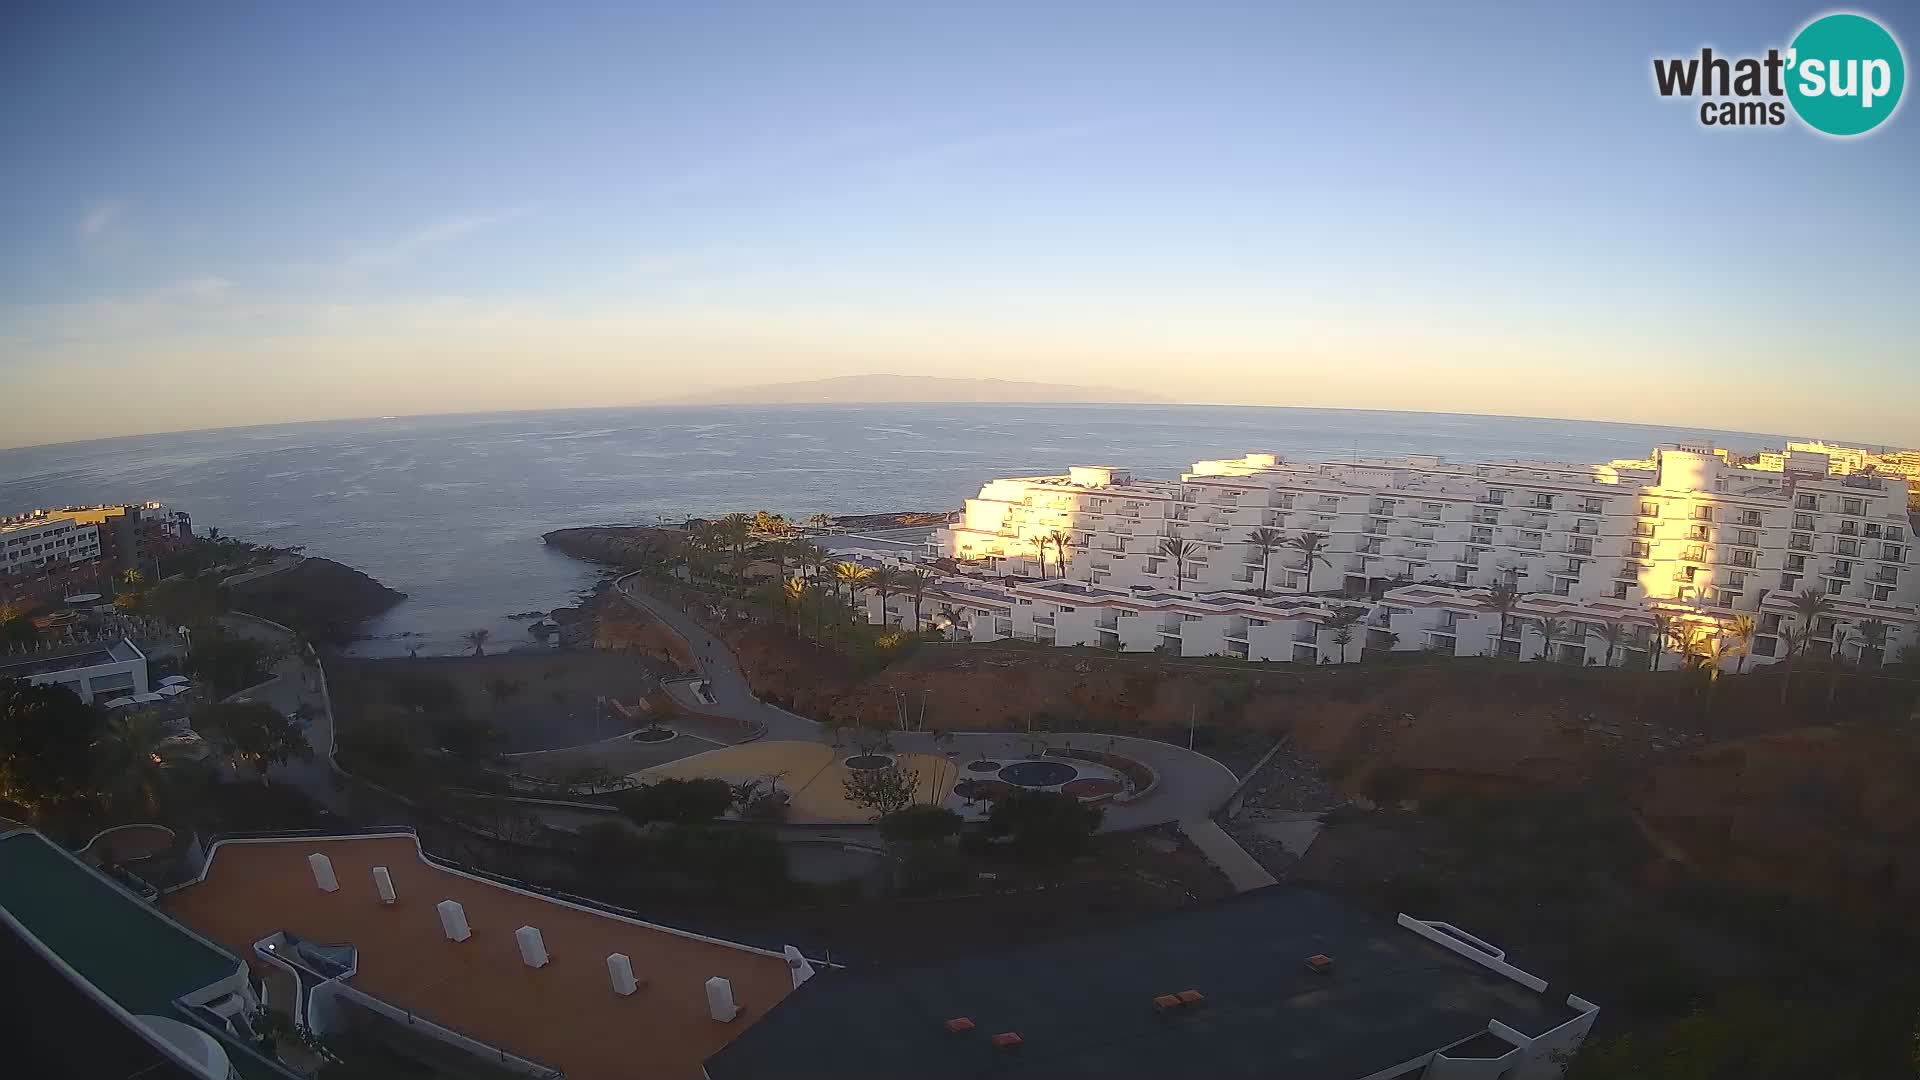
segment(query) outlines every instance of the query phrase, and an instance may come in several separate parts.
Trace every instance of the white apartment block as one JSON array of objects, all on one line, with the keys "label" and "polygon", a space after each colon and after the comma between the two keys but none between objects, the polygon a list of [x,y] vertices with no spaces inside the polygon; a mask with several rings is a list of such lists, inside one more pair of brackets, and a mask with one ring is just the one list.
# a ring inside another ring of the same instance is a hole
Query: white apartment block
[{"label": "white apartment block", "polygon": [[[1793,592],[1810,588],[1826,593],[1833,608],[1813,647],[1868,655],[1852,628],[1873,619],[1889,627],[1880,660],[1915,642],[1920,622],[1920,591],[1904,480],[1830,471],[1826,457],[1796,448],[1781,472],[1738,465],[1712,446],[1671,445],[1645,460],[1586,466],[1547,462],[1449,463],[1432,456],[1291,463],[1271,454],[1198,462],[1178,480],[1147,480],[1113,467],[1074,467],[1067,474],[992,480],[967,504],[961,520],[929,541],[930,554],[957,559],[965,572],[1002,581],[974,581],[963,632],[977,638],[1000,637],[1265,660],[1340,662],[1373,650],[1427,649],[1598,662],[1649,651],[1656,614],[1712,627],[1746,614],[1760,624],[1749,662],[1781,660]],[[1289,540],[1309,531],[1326,539],[1313,566],[1290,544],[1265,552],[1248,534],[1263,527]],[[1487,589],[1502,581],[1523,592],[1502,639]],[[1359,609],[1344,650],[1332,641],[1349,609]],[[1187,541],[1191,554],[1177,561],[1162,551],[1167,540]],[[1610,622],[1623,623],[1627,637],[1608,647],[1601,636]],[[1538,632],[1542,617],[1561,625],[1553,643]],[[1068,539],[1063,576],[1055,533]]]},{"label": "white apartment block", "polygon": [[52,568],[57,564],[79,563],[99,557],[101,550],[100,534],[93,525],[80,523],[71,515],[45,511],[37,512],[0,520],[0,575],[33,574]]}]

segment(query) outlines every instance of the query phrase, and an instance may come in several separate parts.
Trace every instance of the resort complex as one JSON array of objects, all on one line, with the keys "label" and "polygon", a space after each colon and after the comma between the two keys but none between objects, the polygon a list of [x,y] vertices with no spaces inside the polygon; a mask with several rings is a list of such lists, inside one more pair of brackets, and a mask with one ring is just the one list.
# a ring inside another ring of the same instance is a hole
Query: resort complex
[{"label": "resort complex", "polygon": [[928,537],[928,556],[952,561],[955,575],[934,587],[959,633],[974,640],[1015,638],[1048,644],[1334,664],[1384,652],[1421,650],[1581,663],[1680,664],[1689,634],[1718,640],[1716,662],[1728,667],[1780,661],[1794,648],[1878,666],[1917,638],[1920,603],[1907,480],[1868,469],[1866,459],[1798,448],[1750,462],[1711,445],[1658,447],[1648,459],[1584,466],[1537,461],[1458,464],[1433,456],[1291,462],[1271,452],[1197,462],[1177,480],[1148,480],[1120,467],[1073,467],[1065,474],[991,480],[951,526]]}]

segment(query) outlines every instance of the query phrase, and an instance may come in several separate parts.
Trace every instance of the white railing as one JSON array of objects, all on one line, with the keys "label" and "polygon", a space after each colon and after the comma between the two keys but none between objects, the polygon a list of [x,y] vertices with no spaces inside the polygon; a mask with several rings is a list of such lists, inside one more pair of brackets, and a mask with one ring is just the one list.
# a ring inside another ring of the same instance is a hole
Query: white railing
[{"label": "white railing", "polygon": [[[337,980],[330,980],[312,989],[309,999],[317,1005],[324,998],[339,998],[384,1017],[389,1020],[423,1032],[437,1040],[459,1048],[482,1059],[495,1062],[507,1070],[529,1076],[551,1080],[565,1076],[558,1068],[513,1054],[499,1047],[486,1043],[406,1009],[402,1009]],[[314,1010],[325,1013],[332,1012],[324,1007]]]}]

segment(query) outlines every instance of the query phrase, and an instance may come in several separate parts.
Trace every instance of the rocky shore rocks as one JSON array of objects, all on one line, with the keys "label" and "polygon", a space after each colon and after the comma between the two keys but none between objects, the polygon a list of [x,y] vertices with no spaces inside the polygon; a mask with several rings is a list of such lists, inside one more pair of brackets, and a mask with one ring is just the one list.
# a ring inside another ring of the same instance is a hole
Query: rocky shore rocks
[{"label": "rocky shore rocks", "polygon": [[365,573],[324,558],[308,558],[287,569],[229,586],[229,602],[232,607],[288,626],[318,644],[344,644],[351,640],[358,624],[406,600],[406,594],[386,587]]},{"label": "rocky shore rocks", "polygon": [[620,567],[637,568],[649,562],[663,558],[670,552],[679,532],[675,530],[641,526],[592,526],[556,530],[543,534],[543,542],[573,557]]}]

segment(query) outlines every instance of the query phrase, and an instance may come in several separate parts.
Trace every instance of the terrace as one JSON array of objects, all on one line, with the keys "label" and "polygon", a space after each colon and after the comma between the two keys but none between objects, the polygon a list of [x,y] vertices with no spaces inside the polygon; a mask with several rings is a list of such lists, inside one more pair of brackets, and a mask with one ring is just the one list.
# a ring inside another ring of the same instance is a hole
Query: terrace
[{"label": "terrace", "polygon": [[[308,940],[354,946],[358,969],[344,983],[356,991],[455,1031],[475,1034],[513,1054],[552,1065],[574,1080],[633,1076],[700,1077],[700,1061],[726,1044],[792,991],[792,973],[782,955],[640,922],[427,863],[412,835],[229,841],[215,845],[203,879],[166,898],[171,915],[241,955],[253,955],[254,943],[284,932]],[[703,984],[713,975],[729,979],[741,1014],[728,1024],[710,1017]],[[453,943],[443,932],[434,906],[449,898],[463,905],[473,936]],[[627,954],[642,987],[628,997],[611,990],[606,961],[611,953]],[[526,965],[516,945],[515,929],[538,927],[551,959],[539,969]],[[340,887],[331,893],[317,889],[307,859],[315,851],[329,857]],[[391,906],[379,902],[371,874],[374,866],[387,867],[398,899]]]}]

